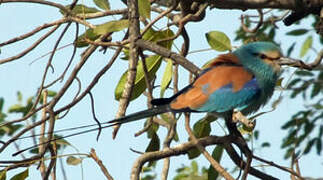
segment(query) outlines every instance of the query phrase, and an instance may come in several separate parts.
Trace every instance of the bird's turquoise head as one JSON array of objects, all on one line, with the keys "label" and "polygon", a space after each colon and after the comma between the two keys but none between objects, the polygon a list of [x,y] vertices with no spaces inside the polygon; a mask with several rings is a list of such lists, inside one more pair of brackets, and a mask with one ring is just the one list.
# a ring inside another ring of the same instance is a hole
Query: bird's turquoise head
[{"label": "bird's turquoise head", "polygon": [[278,46],[273,43],[269,42],[253,42],[242,46],[233,52],[239,59],[242,64],[247,67],[253,69],[258,67],[261,68],[268,67],[264,69],[270,69],[277,73],[280,71],[280,66],[279,62],[282,55],[281,50]]}]

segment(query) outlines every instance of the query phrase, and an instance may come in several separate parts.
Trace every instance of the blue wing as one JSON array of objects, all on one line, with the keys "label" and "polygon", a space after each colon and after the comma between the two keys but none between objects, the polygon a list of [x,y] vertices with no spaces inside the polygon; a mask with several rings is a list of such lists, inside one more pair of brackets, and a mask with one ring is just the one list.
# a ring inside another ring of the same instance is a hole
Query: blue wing
[{"label": "blue wing", "polygon": [[233,90],[233,88],[232,83],[224,86],[218,89],[209,95],[209,97],[207,101],[200,107],[194,110],[208,112],[219,112],[219,113],[228,111],[234,109],[242,110],[259,98],[261,91],[258,84],[256,79],[254,78],[245,83],[245,84],[240,90],[236,91]]}]

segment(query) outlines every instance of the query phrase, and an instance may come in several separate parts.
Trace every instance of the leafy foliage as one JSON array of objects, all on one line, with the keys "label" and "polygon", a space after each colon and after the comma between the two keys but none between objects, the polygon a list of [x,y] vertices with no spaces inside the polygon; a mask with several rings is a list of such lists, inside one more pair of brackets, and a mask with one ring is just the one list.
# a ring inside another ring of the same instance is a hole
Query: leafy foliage
[{"label": "leafy foliage", "polygon": [[141,15],[142,17],[150,19],[151,7],[150,1],[148,0],[138,0],[138,5],[140,17]]},{"label": "leafy foliage", "polygon": [[310,105],[305,106],[305,109],[295,113],[288,122],[285,123],[282,127],[283,129],[288,130],[288,134],[284,139],[282,144],[282,148],[286,149],[285,158],[289,158],[293,152],[296,152],[296,155],[307,154],[315,147],[317,155],[320,155],[322,150],[322,142],[323,126],[322,122],[323,118],[323,100],[322,96],[318,96],[323,94],[322,81],[323,83],[323,71],[313,73],[306,71],[297,71],[295,74],[295,78],[290,82],[287,88],[291,91],[290,97],[293,99],[300,95],[304,99],[309,99],[315,102]]},{"label": "leafy foliage", "polygon": [[[175,34],[170,30],[156,31],[152,29],[150,29],[143,35],[143,39],[156,43],[159,45],[169,49],[172,47],[173,42],[172,40],[168,41],[162,41],[165,39],[173,36]],[[133,100],[140,96],[145,90],[147,88],[146,85],[145,81],[144,68],[142,63],[142,59],[138,62],[137,69],[136,78],[132,93],[130,100]],[[157,55],[153,55],[146,58],[145,57],[148,74],[148,78],[150,82],[151,81],[155,78],[156,73],[160,66],[162,61],[162,57]],[[125,87],[125,84],[127,80],[127,75],[128,71],[126,71],[121,77],[115,90],[115,99],[118,100],[120,99],[122,94]],[[165,90],[168,85],[170,81],[169,77],[166,77],[165,82],[164,82],[162,91],[166,91]],[[126,52],[123,52],[126,54],[125,59],[129,59],[127,50]],[[166,68],[168,68],[168,74],[169,72],[169,68],[171,68],[169,64]]]},{"label": "leafy foliage", "polygon": [[[137,98],[145,91],[146,87],[144,71],[144,69],[142,61],[139,61],[137,68],[136,78],[132,93],[130,100],[133,100]],[[148,74],[149,81],[150,81],[154,78],[156,73],[159,68],[163,58],[157,55],[155,55],[147,58],[146,57],[146,62]],[[115,90],[115,99],[118,100],[121,98],[124,88],[125,90],[125,85],[127,81],[128,69],[121,77]]]},{"label": "leafy foliage", "polygon": [[[216,120],[217,118],[211,115],[209,115],[199,120],[194,124],[193,128],[193,132],[196,138],[200,138],[205,137],[209,135],[210,135],[211,129],[210,123]],[[187,156],[188,154],[189,159],[193,159],[199,156],[201,153],[197,148],[193,148],[195,149],[189,150]]]},{"label": "leafy foliage", "polygon": [[27,168],[26,170],[22,172],[17,174],[10,179],[12,180],[25,180],[29,175],[29,169]]},{"label": "leafy foliage", "polygon": [[109,4],[108,0],[93,0],[93,1],[96,5],[97,6],[100,8],[104,10],[109,10],[110,8],[110,2]]},{"label": "leafy foliage", "polygon": [[98,25],[94,28],[87,29],[85,33],[79,36],[76,41],[75,44],[77,47],[85,47],[89,45],[89,44],[90,43],[86,42],[86,39],[93,41],[97,39],[102,35],[104,35],[111,32],[115,32],[120,31],[128,27],[129,25],[129,24],[128,20],[120,20],[116,21],[111,21],[101,24]]},{"label": "leafy foliage", "polygon": [[[295,73],[295,77],[289,84],[287,88],[291,93],[290,99],[301,98],[309,102],[303,109],[295,113],[282,127],[287,132],[281,147],[286,150],[285,158],[289,158],[296,151],[296,155],[307,154],[314,149],[319,156],[322,150],[323,120],[323,100],[322,96],[323,90],[323,71],[319,70],[311,72],[301,70]],[[130,100],[134,100],[145,92],[146,89],[145,74],[142,60],[146,62],[148,74],[148,80],[153,88],[160,88],[160,97],[163,97],[165,92],[169,87],[172,80],[174,63],[169,59],[164,59],[157,54],[151,52],[142,56],[137,66],[137,74]],[[112,33],[121,31],[129,27],[129,22],[124,14],[120,20],[108,20],[95,25],[86,27],[86,31],[78,37],[74,44],[77,48],[89,46],[89,41],[95,41],[105,37],[104,43],[112,40]],[[275,16],[273,19],[268,19],[264,21],[262,26],[255,32],[245,32],[244,28],[240,27],[236,32],[235,41],[242,41],[245,43],[252,41],[268,41],[275,42],[276,33],[277,29]],[[299,56],[304,57],[310,54],[311,50],[315,50],[314,44],[318,38],[314,34],[311,28],[300,28],[291,30],[284,35],[288,36],[299,37],[303,38],[300,44],[296,41],[290,45],[287,51],[287,56],[291,55],[300,46]],[[35,97],[23,98],[22,93],[17,92],[17,103],[9,106],[6,112],[3,110],[5,99],[0,97],[0,123],[6,123],[10,115],[22,117],[27,115],[35,104]],[[177,170],[177,174],[174,180],[191,180],[218,179],[219,174],[212,167],[204,168],[200,171],[197,162],[193,161],[190,166],[183,166]],[[174,32],[168,28],[169,23],[166,28],[156,24],[141,36],[142,39],[155,43],[169,50],[174,50],[173,45]],[[91,7],[81,4],[76,4],[72,10],[59,12],[65,17],[72,16],[79,18],[79,21],[87,20],[85,15],[107,12],[111,8],[108,0],[92,0],[97,7]],[[205,34],[206,40],[212,49],[221,52],[228,51],[232,51],[233,47],[232,43],[227,35],[220,31],[214,30]],[[160,151],[160,127],[157,123],[153,123],[147,130],[147,136],[149,140],[145,152]],[[211,123],[215,121],[215,117],[207,115],[195,123],[193,127],[194,135],[198,138],[209,136],[211,132]],[[142,0],[138,0],[138,6],[140,18],[145,25],[151,22],[152,12],[155,7],[150,6],[156,1]],[[10,137],[27,124],[21,123],[0,126],[0,138],[8,136]],[[157,162],[153,161],[142,169],[142,175],[141,179],[146,180],[156,179],[157,174],[154,170]],[[119,74],[120,78],[115,90],[115,99],[119,100],[125,88],[128,71]],[[245,133],[246,141],[252,141],[253,138],[258,139],[260,131],[255,129],[249,129],[243,125],[238,129]],[[219,162],[220,162],[224,154],[223,147],[218,145],[213,148],[212,157]],[[73,166],[81,164],[84,158],[74,156],[70,156],[66,159],[66,163]],[[58,150],[72,145],[64,139],[55,141]],[[122,51],[124,55],[123,60],[129,60],[129,44],[121,44],[124,46]],[[27,179],[29,169],[15,175],[12,179]],[[196,149],[192,149],[188,154],[189,159],[193,159],[199,156],[200,152]],[[253,26],[255,22],[251,20],[251,16],[245,16],[245,26],[249,28]],[[169,123],[171,122],[167,114],[160,115],[161,120]],[[0,171],[0,180],[6,179],[7,170]],[[270,142],[263,142],[259,148],[270,147]],[[161,74],[158,73],[162,63],[167,63]],[[57,92],[49,91],[48,96],[50,98],[55,96]],[[29,151],[32,154],[38,154],[39,150],[36,148]],[[27,120],[35,121],[37,117],[36,113]],[[156,82],[156,77],[162,74],[161,82]],[[38,105],[43,105],[43,96],[41,96]],[[273,107],[277,106],[281,99],[273,103]],[[174,138],[175,142],[179,140],[177,133]],[[281,87],[282,79],[276,84]],[[320,20],[316,18],[313,27]],[[61,136],[55,134],[54,138],[60,138]],[[319,37],[321,44],[323,43],[323,38]],[[72,6],[64,6],[68,9]],[[43,138],[44,142],[49,139]]]},{"label": "leafy foliage", "polygon": [[223,51],[232,50],[231,42],[229,38],[225,35],[225,33],[218,31],[212,31],[208,33],[206,33],[206,37],[207,41],[211,47],[213,49],[217,51]]},{"label": "leafy foliage", "polygon": [[191,166],[184,166],[184,165],[176,170],[178,174],[174,177],[174,180],[206,180],[208,179],[207,170],[204,168],[203,167],[200,173],[199,170],[198,165],[196,161],[192,161],[191,164]]},{"label": "leafy foliage", "polygon": [[[93,13],[99,12],[99,10],[95,8],[86,6],[87,5],[77,4],[77,6],[76,4],[72,10],[72,13],[78,15],[88,14]],[[60,13],[64,15],[67,13],[65,12],[64,12],[61,10],[60,9]],[[69,9],[70,7],[70,6],[69,4],[68,6],[65,7]]]}]

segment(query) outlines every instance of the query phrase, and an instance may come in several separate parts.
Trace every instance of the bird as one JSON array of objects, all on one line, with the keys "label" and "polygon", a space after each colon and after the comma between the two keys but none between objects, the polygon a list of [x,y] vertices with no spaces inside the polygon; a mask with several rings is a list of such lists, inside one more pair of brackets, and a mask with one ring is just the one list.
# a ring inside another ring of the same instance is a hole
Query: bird
[{"label": "bird", "polygon": [[150,103],[154,106],[149,109],[137,112],[108,122],[113,125],[121,124],[130,122],[168,112],[178,113],[187,112],[203,112],[215,114],[226,119],[232,117],[233,110],[239,110],[244,116],[255,112],[261,107],[266,104],[273,94],[276,83],[281,73],[281,68],[280,59],[282,55],[281,49],[275,44],[271,42],[265,42],[260,41],[249,43],[241,46],[232,52],[220,55],[207,65],[203,71],[197,77],[193,82],[185,87],[177,93],[170,97],[166,98],[153,99]]},{"label": "bird", "polygon": [[[278,46],[271,42],[252,42],[241,46],[232,52],[226,54],[222,54],[207,64],[203,71],[197,76],[193,82],[185,87],[177,93],[170,97],[166,98],[153,99],[151,102],[152,108],[130,114],[104,123],[106,125],[101,128],[106,128],[150,117],[167,112],[180,113],[184,112],[209,113],[215,114],[216,116],[224,118],[230,134],[241,136],[232,120],[233,110],[239,110],[243,115],[247,115],[256,111],[262,106],[266,104],[273,94],[276,83],[281,73],[281,65],[292,62],[287,62],[286,57],[283,61],[281,50]],[[82,134],[93,131],[100,130],[101,127],[79,132],[56,138],[47,142]],[[36,145],[19,151],[13,154],[15,156],[25,151],[40,146]],[[87,125],[80,128],[92,127],[94,125]],[[70,130],[70,128],[61,130],[62,131]]]}]

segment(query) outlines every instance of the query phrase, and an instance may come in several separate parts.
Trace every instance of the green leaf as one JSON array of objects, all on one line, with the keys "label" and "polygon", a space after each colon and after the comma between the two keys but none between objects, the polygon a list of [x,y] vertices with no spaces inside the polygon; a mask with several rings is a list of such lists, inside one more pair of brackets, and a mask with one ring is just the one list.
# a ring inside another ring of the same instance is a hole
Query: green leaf
[{"label": "green leaf", "polygon": [[66,140],[61,137],[63,136],[55,135],[54,134],[54,138],[57,138],[59,140],[56,140],[52,143],[56,143],[58,145],[67,146],[71,146],[71,144]]},{"label": "green leaf", "polygon": [[169,38],[174,36],[174,34],[172,30],[168,29],[161,31],[155,31],[154,29],[150,28],[143,36],[142,38],[145,40],[153,42],[157,42],[157,44],[168,49],[171,49],[173,42],[173,40],[164,41],[158,42],[161,40]]},{"label": "green leaf", "polygon": [[[9,130],[8,132],[7,132],[9,136],[11,136],[18,130],[24,126],[21,124],[16,124],[14,125],[9,125],[7,126]],[[5,125],[4,127],[6,127]]]},{"label": "green leaf", "polygon": [[[157,123],[152,123],[148,130],[147,131],[147,138],[151,139],[151,137],[152,139],[155,133],[156,135],[157,130],[158,132],[159,126]],[[145,127],[147,126],[147,122],[148,122],[147,120],[144,124],[144,128]]]},{"label": "green leaf", "polygon": [[[144,76],[144,72],[143,68],[142,61],[139,61],[137,68],[136,78],[130,100],[133,100],[140,96],[144,91],[146,89],[146,85]],[[163,57],[161,57],[157,55],[154,55],[147,58],[146,59],[146,64],[148,72],[148,77],[150,81],[154,78],[155,74],[160,66],[162,58]],[[126,71],[121,77],[119,81],[115,90],[115,99],[118,100],[120,99],[124,90],[127,79],[127,77],[128,71]]]},{"label": "green leaf", "polygon": [[93,41],[97,39],[102,35],[104,35],[111,32],[115,32],[120,31],[128,27],[129,25],[129,21],[125,19],[126,20],[110,21],[109,22],[102,24],[98,25],[94,28],[93,29],[91,28],[89,29],[83,34],[78,37],[75,43],[76,47],[85,47],[89,45],[85,40],[86,39]]},{"label": "green leaf", "polygon": [[207,33],[206,34],[207,42],[208,42],[211,48],[217,51],[223,52],[222,51],[232,50],[232,48],[230,40],[226,35],[225,33],[218,31],[212,31]]},{"label": "green leaf", "polygon": [[300,57],[304,57],[308,51],[312,46],[313,40],[312,36],[308,36],[306,40],[304,42],[301,48],[300,55]]},{"label": "green leaf", "polygon": [[[211,131],[211,128],[210,123],[217,119],[216,118],[216,117],[209,115],[207,115],[207,116],[201,119],[194,124],[193,128],[193,132],[196,137],[196,138],[200,138],[205,137],[209,135]],[[189,159],[191,159],[195,158],[199,156],[201,152],[196,148],[194,148],[189,151],[188,150],[188,155]]]},{"label": "green leaf", "polygon": [[312,98],[318,95],[322,90],[322,84],[320,83],[314,83],[313,88],[311,94],[311,98]]},{"label": "green leaf", "polygon": [[151,5],[149,0],[138,0],[138,7],[140,16],[142,16],[142,17],[150,19],[151,15],[150,16],[151,10]]},{"label": "green leaf", "polygon": [[287,55],[285,56],[289,57],[294,49],[294,48],[296,44],[296,42],[295,42],[288,48],[287,53]]},{"label": "green leaf", "polygon": [[[153,132],[152,137],[149,144],[146,149],[145,152],[149,152],[158,151],[160,148],[160,140],[157,134],[155,132],[154,134]],[[150,161],[148,165],[149,167],[153,165],[155,161]]]},{"label": "green leaf", "polygon": [[109,10],[110,9],[110,5],[108,1],[109,0],[94,0],[92,1],[96,4],[95,5],[104,10]]},{"label": "green leaf", "polygon": [[200,149],[194,148],[190,150],[189,150],[187,154],[189,159],[193,159],[199,156],[201,153],[199,150]]},{"label": "green leaf", "polygon": [[300,71],[296,71],[295,74],[301,76],[310,76],[308,77],[315,75],[313,73],[309,71],[299,70]]},{"label": "green leaf", "polygon": [[2,96],[0,99],[0,112],[2,112],[4,103],[4,98]]},{"label": "green leaf", "polygon": [[18,174],[17,174],[10,179],[11,180],[23,180],[27,178],[29,174],[28,167],[26,170]]},{"label": "green leaf", "polygon": [[270,143],[269,142],[265,142],[261,144],[262,149],[263,148],[266,147],[270,147]]},{"label": "green leaf", "polygon": [[120,31],[128,27],[129,25],[129,21],[127,19],[124,19],[120,20],[112,21],[99,25],[98,25],[93,29],[93,33],[96,35],[103,35],[107,33]]},{"label": "green leaf", "polygon": [[295,79],[294,79],[288,84],[287,88],[290,89],[294,87],[294,86],[300,82],[301,82],[301,79],[299,78]]},{"label": "green leaf", "polygon": [[85,33],[79,36],[74,43],[76,47],[85,47],[89,45],[90,44],[86,42],[85,39],[90,39],[88,40],[94,41],[100,37],[100,35],[94,34],[93,29],[88,29]]},{"label": "green leaf", "polygon": [[1,170],[0,173],[0,180],[6,180],[6,176],[7,170]]},{"label": "green leaf", "polygon": [[11,105],[13,106],[9,107],[8,112],[11,113],[21,113],[25,112],[25,107],[20,104],[14,104],[16,105]]},{"label": "green leaf", "polygon": [[[78,15],[88,14],[93,13],[99,12],[99,10],[95,8],[86,6],[81,4],[77,4],[79,5],[74,5],[76,6],[72,9],[72,13]],[[65,12],[61,10],[60,9],[60,13],[64,15],[65,15]],[[70,7],[70,5],[66,5],[68,6],[64,6],[69,9]]]},{"label": "green leaf", "polygon": [[311,149],[314,144],[314,143],[316,140],[317,139],[313,139],[309,141],[304,150],[304,154],[305,154],[309,153]]},{"label": "green leaf", "polygon": [[276,86],[281,87],[282,87],[282,80],[283,82],[284,78],[279,78],[276,83]]},{"label": "green leaf", "polygon": [[48,91],[48,97],[52,97],[56,96],[57,92],[49,90]]},{"label": "green leaf", "polygon": [[69,156],[66,161],[67,164],[75,166],[81,163],[83,159],[79,158],[77,158],[74,156]]},{"label": "green leaf", "polygon": [[271,28],[268,34],[268,37],[270,41],[274,41],[273,40],[276,34],[276,28],[272,27],[274,28]]},{"label": "green leaf", "polygon": [[[223,154],[223,147],[218,145],[214,148],[214,149],[212,153],[212,155],[213,159],[217,161],[218,162],[220,162],[221,159]],[[211,180],[216,180],[218,178],[219,174],[213,167],[211,164],[208,170],[208,179]]]},{"label": "green leaf", "polygon": [[198,138],[200,138],[208,136],[210,134],[211,130],[210,121],[209,123],[206,119],[202,118],[204,119],[201,119],[194,124],[193,129],[194,135]]},{"label": "green leaf", "polygon": [[173,64],[171,59],[167,59],[167,64],[162,78],[161,85],[160,97],[163,97],[164,95],[165,90],[166,90],[170,83],[172,79],[172,73],[173,75],[172,66]]},{"label": "green leaf", "polygon": [[197,175],[198,171],[198,165],[196,161],[192,161],[191,163],[192,171],[195,175],[195,172]]},{"label": "green leaf", "polygon": [[321,138],[317,138],[316,141],[316,147],[317,153],[319,156],[322,150],[322,143]]},{"label": "green leaf", "polygon": [[297,30],[293,30],[286,33],[286,35],[288,35],[297,36],[302,35],[308,32],[308,30],[306,29],[295,29]]},{"label": "green leaf", "polygon": [[23,97],[21,92],[19,90],[17,93],[17,98],[18,102],[21,102]]}]

